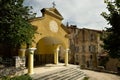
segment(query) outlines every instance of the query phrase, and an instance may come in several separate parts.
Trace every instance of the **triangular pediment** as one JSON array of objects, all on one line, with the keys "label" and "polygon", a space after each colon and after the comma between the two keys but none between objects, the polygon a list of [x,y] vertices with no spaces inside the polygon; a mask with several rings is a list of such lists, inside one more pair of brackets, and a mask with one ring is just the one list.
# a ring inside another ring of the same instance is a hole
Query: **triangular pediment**
[{"label": "triangular pediment", "polygon": [[56,8],[49,8],[51,9],[47,9],[49,10],[55,14],[61,16],[62,18],[62,16]]},{"label": "triangular pediment", "polygon": [[63,20],[63,17],[62,16],[56,8],[44,8],[40,11],[44,14],[42,15],[46,14],[44,13],[51,14],[56,17],[62,20]]}]

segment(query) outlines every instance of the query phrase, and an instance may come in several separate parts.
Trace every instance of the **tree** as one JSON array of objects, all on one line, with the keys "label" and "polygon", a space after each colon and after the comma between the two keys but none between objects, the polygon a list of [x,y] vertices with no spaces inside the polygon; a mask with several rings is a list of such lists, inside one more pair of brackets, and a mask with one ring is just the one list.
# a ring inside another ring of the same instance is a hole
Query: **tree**
[{"label": "tree", "polygon": [[103,47],[108,51],[110,57],[115,58],[120,58],[120,0],[113,0],[115,1],[109,0],[105,0],[106,5],[107,3],[107,8],[109,12],[110,13],[103,12],[102,15],[108,22],[109,25],[110,23],[111,27],[110,28],[106,28],[107,36],[103,39],[104,45]]},{"label": "tree", "polygon": [[20,47],[21,44],[30,44],[32,43],[35,31],[35,28],[30,24],[28,20],[32,17],[30,16],[34,17],[34,13],[29,10],[33,8],[27,6],[23,6],[23,4],[24,0],[0,0],[0,6],[1,4],[0,9],[0,43],[5,44],[8,46],[15,48],[16,47]]}]

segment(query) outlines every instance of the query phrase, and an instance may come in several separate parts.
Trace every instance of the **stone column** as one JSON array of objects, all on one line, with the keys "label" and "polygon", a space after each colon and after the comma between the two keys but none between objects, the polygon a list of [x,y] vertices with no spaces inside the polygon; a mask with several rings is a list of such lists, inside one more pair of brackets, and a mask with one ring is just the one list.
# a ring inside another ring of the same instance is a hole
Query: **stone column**
[{"label": "stone column", "polygon": [[34,74],[33,67],[34,69],[34,50],[35,52],[36,48],[29,48],[28,51],[29,49],[28,62],[28,73],[29,75]]},{"label": "stone column", "polygon": [[58,64],[58,58],[59,48],[57,48],[54,53],[54,63],[57,64]]},{"label": "stone column", "polygon": [[65,56],[65,66],[69,65],[68,64],[68,53],[69,49],[66,49]]},{"label": "stone column", "polygon": [[25,55],[26,49],[19,49],[19,54],[18,52],[19,57],[25,57]]}]

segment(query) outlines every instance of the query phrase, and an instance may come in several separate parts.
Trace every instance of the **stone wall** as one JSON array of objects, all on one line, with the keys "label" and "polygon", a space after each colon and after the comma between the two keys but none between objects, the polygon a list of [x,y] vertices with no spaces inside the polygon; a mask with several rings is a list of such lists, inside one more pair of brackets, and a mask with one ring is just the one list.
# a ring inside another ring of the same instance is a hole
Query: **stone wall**
[{"label": "stone wall", "polygon": [[[25,74],[25,70],[24,72],[25,68],[25,64],[26,60],[25,57],[21,57],[15,56],[12,58],[5,58],[1,59],[3,63],[0,64],[2,67],[0,67],[0,77],[7,76],[13,76]],[[5,64],[7,63],[7,65]],[[4,59],[5,59],[5,60],[4,61]],[[9,59],[10,59],[10,60],[9,61]],[[7,62],[6,61],[7,59]],[[9,64],[11,65],[8,65]]]},{"label": "stone wall", "polygon": [[16,76],[20,75],[25,74],[24,68],[20,68],[19,66],[19,68],[11,67],[6,67],[2,69],[0,69],[0,78],[6,76]]},{"label": "stone wall", "polygon": [[14,66],[17,68],[21,67],[25,67],[25,63],[26,61],[25,57],[23,57],[15,56],[14,59]]}]

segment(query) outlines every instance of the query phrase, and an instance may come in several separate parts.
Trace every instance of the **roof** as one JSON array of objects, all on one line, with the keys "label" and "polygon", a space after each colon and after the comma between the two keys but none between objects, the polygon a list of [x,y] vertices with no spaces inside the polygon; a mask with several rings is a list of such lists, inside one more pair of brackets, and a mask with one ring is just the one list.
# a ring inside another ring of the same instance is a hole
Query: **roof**
[{"label": "roof", "polygon": [[103,31],[99,30],[91,29],[85,28],[81,28],[85,30],[95,31],[101,33]]},{"label": "roof", "polygon": [[79,28],[75,25],[71,25],[66,28],[70,29],[68,28],[73,29],[86,30],[93,31],[101,33],[103,31],[99,30],[92,29],[84,28]]},{"label": "roof", "polygon": [[[62,16],[56,8],[44,8],[40,11],[44,14],[45,13],[53,16],[61,20],[63,20],[63,17]],[[44,16],[44,15],[43,14],[43,16]]]},{"label": "roof", "polygon": [[64,24],[61,24],[61,26],[69,35],[70,33],[69,29],[68,31],[68,26],[67,28]]},{"label": "roof", "polygon": [[44,14],[48,14],[53,16],[58,19],[63,20],[63,17],[56,8],[44,8],[40,11],[42,12],[42,17],[37,17],[30,19],[29,20],[29,21],[40,20],[44,18]]}]

